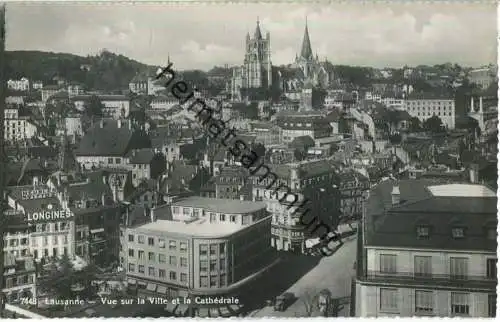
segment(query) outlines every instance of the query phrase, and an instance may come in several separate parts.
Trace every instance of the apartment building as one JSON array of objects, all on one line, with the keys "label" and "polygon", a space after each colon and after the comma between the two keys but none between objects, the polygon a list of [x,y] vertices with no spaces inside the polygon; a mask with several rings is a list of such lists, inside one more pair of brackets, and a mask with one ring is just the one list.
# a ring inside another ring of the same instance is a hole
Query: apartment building
[{"label": "apartment building", "polygon": [[151,213],[151,222],[123,228],[123,242],[120,262],[126,272],[129,285],[134,285],[139,296],[154,295],[172,298],[194,295],[212,296],[240,294],[249,283],[274,262],[274,254],[269,244],[270,236],[270,218],[263,203],[246,201],[197,197],[189,197],[174,202],[170,205],[164,205],[153,209]]},{"label": "apartment building", "polygon": [[10,303],[14,303],[24,297],[27,298],[32,298],[36,297],[36,273],[35,264],[32,257],[18,258],[10,253],[5,253],[4,258],[4,265],[3,286],[2,293],[6,296],[6,300]]},{"label": "apartment building", "polygon": [[469,184],[447,184],[441,185],[429,180],[405,180],[401,181],[385,181],[372,190],[366,204],[363,220],[363,229],[359,230],[355,295],[355,306],[356,316],[367,317],[400,316],[471,317],[494,317],[496,312],[497,256],[497,201],[496,194],[485,186]]},{"label": "apartment building", "polygon": [[[268,210],[272,215],[271,231],[272,235],[271,246],[279,250],[299,253],[303,252],[306,239],[311,237],[299,221],[300,210],[293,214],[304,199],[310,201],[305,208],[309,210],[308,218],[314,218],[318,221],[322,221],[334,231],[337,226],[340,215],[340,196],[337,169],[330,160],[312,160],[295,163],[269,165],[270,171],[262,167],[250,180],[252,184],[252,200],[265,202]],[[285,201],[279,202],[286,192],[285,187],[289,187],[290,191],[298,196],[298,200],[294,205],[290,205]],[[310,224],[312,219],[306,219]],[[276,189],[281,186],[277,194]]]},{"label": "apartment building", "polygon": [[321,116],[286,116],[278,119],[278,125],[281,129],[281,141],[286,144],[292,142],[296,137],[305,136],[309,136],[314,139],[327,137],[331,135],[332,129],[328,121]]},{"label": "apartment building", "polygon": [[408,96],[404,103],[404,109],[413,117],[417,117],[422,122],[433,116],[439,117],[446,128],[451,129],[455,129],[455,101],[453,97],[441,96],[430,94],[423,94],[413,94]]},{"label": "apartment building", "polygon": [[22,224],[27,229],[5,236],[7,242],[5,250],[18,257],[33,256],[34,260],[45,262],[51,258],[58,257],[65,254],[72,258],[74,253],[74,230],[73,213],[64,205],[60,203],[60,196],[46,185],[35,185],[31,186],[21,186],[9,187],[7,194],[7,199],[10,210],[22,215]]}]

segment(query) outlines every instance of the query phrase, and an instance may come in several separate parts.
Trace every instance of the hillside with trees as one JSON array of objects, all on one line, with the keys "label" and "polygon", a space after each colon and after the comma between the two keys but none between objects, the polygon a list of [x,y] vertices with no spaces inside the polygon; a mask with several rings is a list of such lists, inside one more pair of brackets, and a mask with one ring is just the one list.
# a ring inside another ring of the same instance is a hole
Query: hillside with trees
[{"label": "hillside with trees", "polygon": [[147,65],[120,55],[104,50],[99,55],[83,57],[71,54],[34,51],[12,51],[6,52],[6,66],[5,70],[7,79],[19,79],[24,76],[32,80],[40,80],[45,84],[49,84],[53,83],[56,76],[72,82],[80,83],[90,90],[112,90],[127,89],[129,81],[138,73],[142,73],[145,71],[155,71],[157,67]]}]

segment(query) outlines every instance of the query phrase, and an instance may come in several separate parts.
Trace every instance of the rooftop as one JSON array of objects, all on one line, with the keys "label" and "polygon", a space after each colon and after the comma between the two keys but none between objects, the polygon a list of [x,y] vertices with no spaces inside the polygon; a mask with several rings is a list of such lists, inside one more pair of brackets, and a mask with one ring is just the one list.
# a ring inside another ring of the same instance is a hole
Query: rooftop
[{"label": "rooftop", "polygon": [[193,196],[173,202],[171,206],[193,207],[198,208],[202,208],[209,211],[227,214],[243,214],[257,211],[266,208],[265,204],[261,202],[243,201],[239,200],[227,199],[221,199],[201,197]]},{"label": "rooftop", "polygon": [[211,223],[205,219],[198,219],[188,222],[182,221],[160,220],[140,226],[141,229],[146,230],[163,233],[171,233],[193,235],[201,237],[220,237],[232,234],[242,229],[243,226],[233,223]]},{"label": "rooftop", "polygon": [[485,186],[481,185],[463,184],[448,184],[444,185],[429,186],[428,188],[432,195],[436,197],[495,197],[496,195],[494,192]]}]

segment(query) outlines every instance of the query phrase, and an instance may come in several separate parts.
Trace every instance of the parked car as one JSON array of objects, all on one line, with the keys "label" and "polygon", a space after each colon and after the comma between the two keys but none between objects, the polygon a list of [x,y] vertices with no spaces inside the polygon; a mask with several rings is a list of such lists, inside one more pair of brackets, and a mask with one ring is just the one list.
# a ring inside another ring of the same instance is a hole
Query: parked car
[{"label": "parked car", "polygon": [[290,292],[286,292],[281,295],[277,296],[275,302],[274,307],[274,311],[283,311],[292,303],[295,298],[294,294]]}]

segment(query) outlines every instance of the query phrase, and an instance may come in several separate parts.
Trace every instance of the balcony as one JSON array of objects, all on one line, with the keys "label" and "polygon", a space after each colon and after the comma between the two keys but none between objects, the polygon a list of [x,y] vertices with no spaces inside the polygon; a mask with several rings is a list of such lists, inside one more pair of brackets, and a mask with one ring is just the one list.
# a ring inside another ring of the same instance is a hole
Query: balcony
[{"label": "balcony", "polygon": [[366,282],[401,284],[411,286],[415,286],[419,285],[439,287],[459,287],[465,289],[496,289],[497,281],[497,277],[478,276],[470,275],[466,276],[462,276],[446,274],[423,274],[403,272],[393,273],[389,273],[378,271],[373,271],[369,270],[366,274],[357,275],[359,279]]}]

